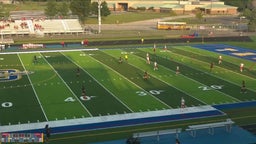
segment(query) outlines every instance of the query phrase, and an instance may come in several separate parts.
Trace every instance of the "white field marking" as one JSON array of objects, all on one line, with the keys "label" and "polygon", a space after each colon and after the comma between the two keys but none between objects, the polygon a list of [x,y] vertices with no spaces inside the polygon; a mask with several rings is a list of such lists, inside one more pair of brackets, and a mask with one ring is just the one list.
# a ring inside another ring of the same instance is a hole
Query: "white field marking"
[{"label": "white field marking", "polygon": [[[218,92],[224,94],[222,95],[226,95],[226,96],[236,100],[239,102],[242,101],[238,99],[229,95],[218,90],[215,90]],[[203,84],[202,83],[188,77],[184,75],[183,76],[187,78],[187,79],[191,79],[190,80],[200,84],[204,86],[205,86],[207,85]],[[197,70],[201,72],[200,74],[204,75],[206,73],[202,71],[197,69]],[[165,69],[172,72],[175,72],[171,70],[163,66],[164,68]],[[191,68],[193,67],[186,65],[187,66]],[[140,59],[142,59],[141,56]],[[179,74],[181,75],[183,74]],[[196,97],[195,99],[197,99]]]},{"label": "white field marking", "polygon": [[64,84],[70,91],[73,95],[78,101],[81,105],[88,113],[92,118],[92,115],[89,111],[82,103],[71,89],[67,84],[62,78],[59,74],[53,67],[43,56],[42,54],[42,56],[45,61],[52,69],[58,76],[62,81]]},{"label": "white field marking", "polygon": [[[224,71],[228,72],[226,71],[238,74],[249,78],[254,80],[256,78],[249,77],[251,76],[243,75],[240,73],[232,71],[228,69],[223,68],[217,65],[214,66],[217,67],[221,69],[224,69]],[[201,61],[199,60],[194,58],[188,57],[188,58],[198,61],[204,63],[205,63],[207,62]],[[188,56],[185,56],[175,53],[177,55],[184,56],[182,57],[186,57]],[[206,73],[205,71],[204,73]],[[198,54],[198,53],[197,52],[197,54]],[[202,55],[201,54],[201,56],[202,56]],[[207,64],[208,64],[209,63],[207,63]],[[239,66],[238,65],[238,67],[239,67]]]},{"label": "white field marking", "polygon": [[[222,79],[220,80],[226,81],[235,85],[239,86],[239,85],[233,82],[226,79],[224,79],[216,75],[212,75],[211,73],[205,72],[201,70],[197,69],[197,70],[202,72],[204,75],[205,73],[217,78]],[[232,71],[228,69],[221,68],[222,67],[216,66],[227,71],[231,72],[232,73],[238,74],[242,76],[246,77],[250,79],[255,80],[255,78],[250,77],[246,75],[243,75],[239,73]],[[191,58],[192,59],[199,62],[203,63],[207,63],[206,62],[198,60],[199,59]],[[255,92],[255,90],[247,88],[248,89]],[[193,67],[186,65],[187,66],[191,68]],[[175,55],[179,55],[181,54],[177,54]],[[235,97],[234,99],[236,99]]]},{"label": "white field marking", "polygon": [[139,88],[150,96],[152,97],[161,103],[170,108],[172,108],[172,107],[168,105],[159,99],[155,96],[154,96],[141,87],[136,84],[128,79],[129,78],[125,77],[113,69],[107,65],[106,65],[94,58],[93,57],[94,60],[100,63],[110,69],[117,74],[122,77],[126,80],[133,84],[137,87]]},{"label": "white field marking", "polygon": [[79,49],[65,50],[48,50],[34,51],[30,51],[16,52],[6,52],[0,53],[0,55],[9,54],[21,54],[25,53],[23,54],[34,53],[42,53],[57,52],[65,52],[80,51],[94,51],[99,49],[97,48],[93,48],[89,49]]},{"label": "white field marking", "polygon": [[[29,74],[26,74],[30,83],[31,86],[34,92],[38,102],[41,108],[45,118],[46,118],[46,121],[48,121],[48,117],[47,117],[43,107],[40,101],[36,91],[30,78]],[[18,53],[17,55],[25,71],[27,71]]]},{"label": "white field marking", "polygon": [[68,57],[62,53],[61,54],[71,61],[86,73],[93,79],[101,86],[108,92],[117,100],[121,103],[128,109],[132,112],[135,112],[131,109],[123,102],[111,92],[103,85],[98,81],[89,73],[74,61],[72,60]]},{"label": "white field marking", "polygon": [[[197,98],[196,98],[193,96],[184,91],[179,89],[173,85],[170,85],[170,84],[166,82],[161,79],[158,79],[156,76],[152,75],[151,76],[159,80],[160,81],[161,81],[169,86],[170,86],[180,91],[193,98],[196,99],[201,102],[205,104],[208,104],[202,101]],[[142,71],[144,70],[142,70],[138,67],[130,63],[129,64],[141,70]],[[135,57],[140,57],[138,58],[143,59],[141,57],[137,56]]]},{"label": "white field marking", "polygon": [[4,60],[4,58],[0,58],[0,60]]}]

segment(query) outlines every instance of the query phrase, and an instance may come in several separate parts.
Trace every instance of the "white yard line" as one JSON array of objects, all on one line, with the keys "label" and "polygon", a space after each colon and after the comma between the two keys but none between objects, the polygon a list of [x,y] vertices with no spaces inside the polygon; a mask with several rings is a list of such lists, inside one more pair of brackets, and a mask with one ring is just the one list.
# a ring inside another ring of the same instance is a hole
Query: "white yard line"
[{"label": "white yard line", "polygon": [[52,69],[58,76],[62,81],[65,85],[70,91],[77,100],[81,105],[88,113],[91,117],[93,116],[89,111],[78,98],[72,90],[62,78],[59,74],[53,67],[45,58],[41,53],[40,54],[45,61]]},{"label": "white yard line", "polygon": [[[180,89],[179,89],[173,85],[170,84],[160,79],[153,75],[151,75],[151,76],[164,83],[167,84],[167,85],[172,87],[178,90],[191,97],[192,97],[197,100],[205,104],[206,105],[208,104],[204,102],[203,101],[198,99],[199,98],[196,98],[184,91]],[[130,63],[129,64],[137,68],[138,70],[139,68],[142,72],[143,70],[136,66]],[[134,56],[141,58],[139,59],[143,59],[139,56],[135,55]]]},{"label": "white yard line", "polygon": [[[210,73],[197,69],[199,71],[205,74],[208,74],[212,76],[222,80],[238,86],[239,86],[239,85],[233,82],[226,79],[224,79],[218,76],[211,73]],[[239,75],[247,77],[251,79],[255,79],[248,76],[244,75],[243,75],[239,73],[231,71],[232,70],[227,69],[217,66],[218,67],[225,70],[229,71],[236,74],[240,74]],[[203,63],[207,63],[206,62],[198,60],[199,59],[190,58],[192,59],[199,62]],[[184,56],[176,53],[176,55],[178,55],[189,58],[191,57]],[[187,65],[185,66],[189,67],[193,69],[191,66]],[[255,90],[247,88],[248,89],[255,92]],[[179,63],[181,62],[175,61]],[[240,101],[242,100],[238,100],[238,99],[236,100]],[[237,98],[233,98],[235,99]]]},{"label": "white yard line", "polygon": [[[29,74],[27,74],[28,79],[30,83],[35,95],[40,106],[44,115],[44,116],[48,122],[48,119],[42,105],[40,101],[36,91],[30,78]],[[27,71],[19,55],[20,54],[17,54],[20,61],[25,71]]]},{"label": "white yard line", "polygon": [[152,97],[161,103],[170,108],[172,108],[172,107],[162,101],[155,96],[154,96],[141,87],[136,84],[130,80],[126,77],[116,71],[107,65],[106,65],[94,58],[93,57],[94,60],[100,63],[113,71],[128,81],[133,84],[137,87],[139,88]]},{"label": "white yard line", "polygon": [[101,86],[108,92],[117,100],[121,103],[128,109],[132,112],[135,112],[133,110],[128,107],[130,106],[128,106],[118,98],[111,92],[103,85],[97,80],[89,73],[79,65],[68,57],[62,53],[61,54],[71,61],[85,72],[93,79]]},{"label": "white yard line", "polygon": [[[229,98],[239,101],[237,102],[241,102],[242,101],[229,95],[220,91],[216,90],[213,90],[227,96],[227,97],[231,97]],[[203,87],[204,86],[208,86],[204,84],[203,85],[202,83],[188,77],[180,73],[180,75],[181,75],[190,80],[196,82],[200,84],[202,84]],[[161,65],[161,66],[167,70],[172,72],[175,73],[175,71],[171,70],[166,67]],[[206,73],[201,71],[202,74],[204,74]],[[144,58],[140,57],[138,58],[142,59]]]}]

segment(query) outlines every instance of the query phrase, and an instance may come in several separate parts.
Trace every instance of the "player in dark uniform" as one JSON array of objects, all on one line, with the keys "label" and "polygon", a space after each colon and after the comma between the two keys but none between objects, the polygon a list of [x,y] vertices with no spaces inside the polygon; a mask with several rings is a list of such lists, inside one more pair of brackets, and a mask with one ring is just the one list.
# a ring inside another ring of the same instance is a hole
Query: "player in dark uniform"
[{"label": "player in dark uniform", "polygon": [[78,67],[76,71],[76,77],[79,77],[80,75],[80,68]]},{"label": "player in dark uniform", "polygon": [[37,58],[35,54],[33,62],[36,63],[37,63]]},{"label": "player in dark uniform", "polygon": [[214,64],[212,61],[210,64],[210,73],[212,71]]},{"label": "player in dark uniform", "polygon": [[241,93],[246,93],[246,89],[245,82],[243,79],[241,89]]},{"label": "player in dark uniform", "polygon": [[83,98],[83,100],[87,100],[88,97],[86,95],[85,87],[86,86],[82,85],[82,95],[81,95]]},{"label": "player in dark uniform", "polygon": [[121,64],[123,62],[123,58],[121,57],[119,57],[119,63]]},{"label": "player in dark uniform", "polygon": [[145,71],[143,77],[144,80],[147,80],[149,77],[149,75],[147,71]]}]

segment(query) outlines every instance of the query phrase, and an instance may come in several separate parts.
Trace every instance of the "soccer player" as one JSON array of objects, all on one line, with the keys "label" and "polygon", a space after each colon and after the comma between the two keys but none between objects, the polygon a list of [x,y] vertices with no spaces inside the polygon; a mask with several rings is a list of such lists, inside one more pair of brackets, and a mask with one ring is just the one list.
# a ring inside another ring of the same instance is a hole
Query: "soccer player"
[{"label": "soccer player", "polygon": [[179,69],[179,66],[177,66],[176,69],[176,74],[179,74],[180,73]]},{"label": "soccer player", "polygon": [[181,108],[185,108],[185,101],[183,97],[181,97]]},{"label": "soccer player", "polygon": [[147,71],[145,71],[143,77],[144,80],[147,80],[149,77],[149,75]]},{"label": "soccer player", "polygon": [[150,60],[149,53],[148,54],[147,52],[146,57],[147,64],[150,64]]},{"label": "soccer player", "polygon": [[218,59],[218,64],[221,64],[222,62],[222,56],[220,55]]},{"label": "soccer player", "polygon": [[119,63],[121,64],[123,61],[122,57],[119,57]]},{"label": "soccer player", "polygon": [[212,61],[210,64],[210,73],[212,71],[214,64]]},{"label": "soccer player", "polygon": [[76,71],[76,76],[79,77],[80,75],[80,68],[78,67]]},{"label": "soccer player", "polygon": [[154,63],[154,70],[158,70],[158,65],[156,61]]},{"label": "soccer player", "polygon": [[154,54],[156,51],[156,44],[154,43],[153,50]]},{"label": "soccer player", "polygon": [[85,100],[87,98],[86,95],[85,88],[83,84],[82,87],[82,96]]},{"label": "soccer player", "polygon": [[32,62],[37,63],[37,58],[35,54],[34,59],[34,61]]},{"label": "soccer player", "polygon": [[125,57],[125,60],[128,61],[128,55],[126,53]]},{"label": "soccer player", "polygon": [[242,62],[240,65],[240,72],[243,72],[244,68],[244,64]]},{"label": "soccer player", "polygon": [[241,89],[241,93],[246,93],[246,89],[245,82],[243,79]]},{"label": "soccer player", "polygon": [[167,47],[165,43],[164,47],[164,51],[167,51]]}]

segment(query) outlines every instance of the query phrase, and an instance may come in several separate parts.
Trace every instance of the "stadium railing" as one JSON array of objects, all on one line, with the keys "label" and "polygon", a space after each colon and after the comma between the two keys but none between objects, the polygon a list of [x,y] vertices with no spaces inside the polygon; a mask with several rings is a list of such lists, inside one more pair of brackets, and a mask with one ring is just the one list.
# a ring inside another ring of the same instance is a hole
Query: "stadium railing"
[{"label": "stadium railing", "polygon": [[135,133],[133,134],[133,138],[138,138],[149,137],[156,136],[158,142],[160,139],[160,137],[161,135],[174,134],[176,135],[176,138],[178,138],[178,134],[181,133],[182,129],[181,128],[177,128],[175,129],[170,129],[155,131],[143,132]]},{"label": "stadium railing", "polygon": [[196,136],[196,132],[197,130],[208,129],[208,133],[212,135],[214,134],[214,128],[221,127],[226,127],[226,131],[229,132],[231,132],[232,124],[234,124],[234,122],[230,119],[225,119],[227,120],[223,122],[209,123],[205,124],[193,125],[187,126],[189,127],[185,130],[188,131],[189,131],[191,135],[191,136],[195,137]]}]

